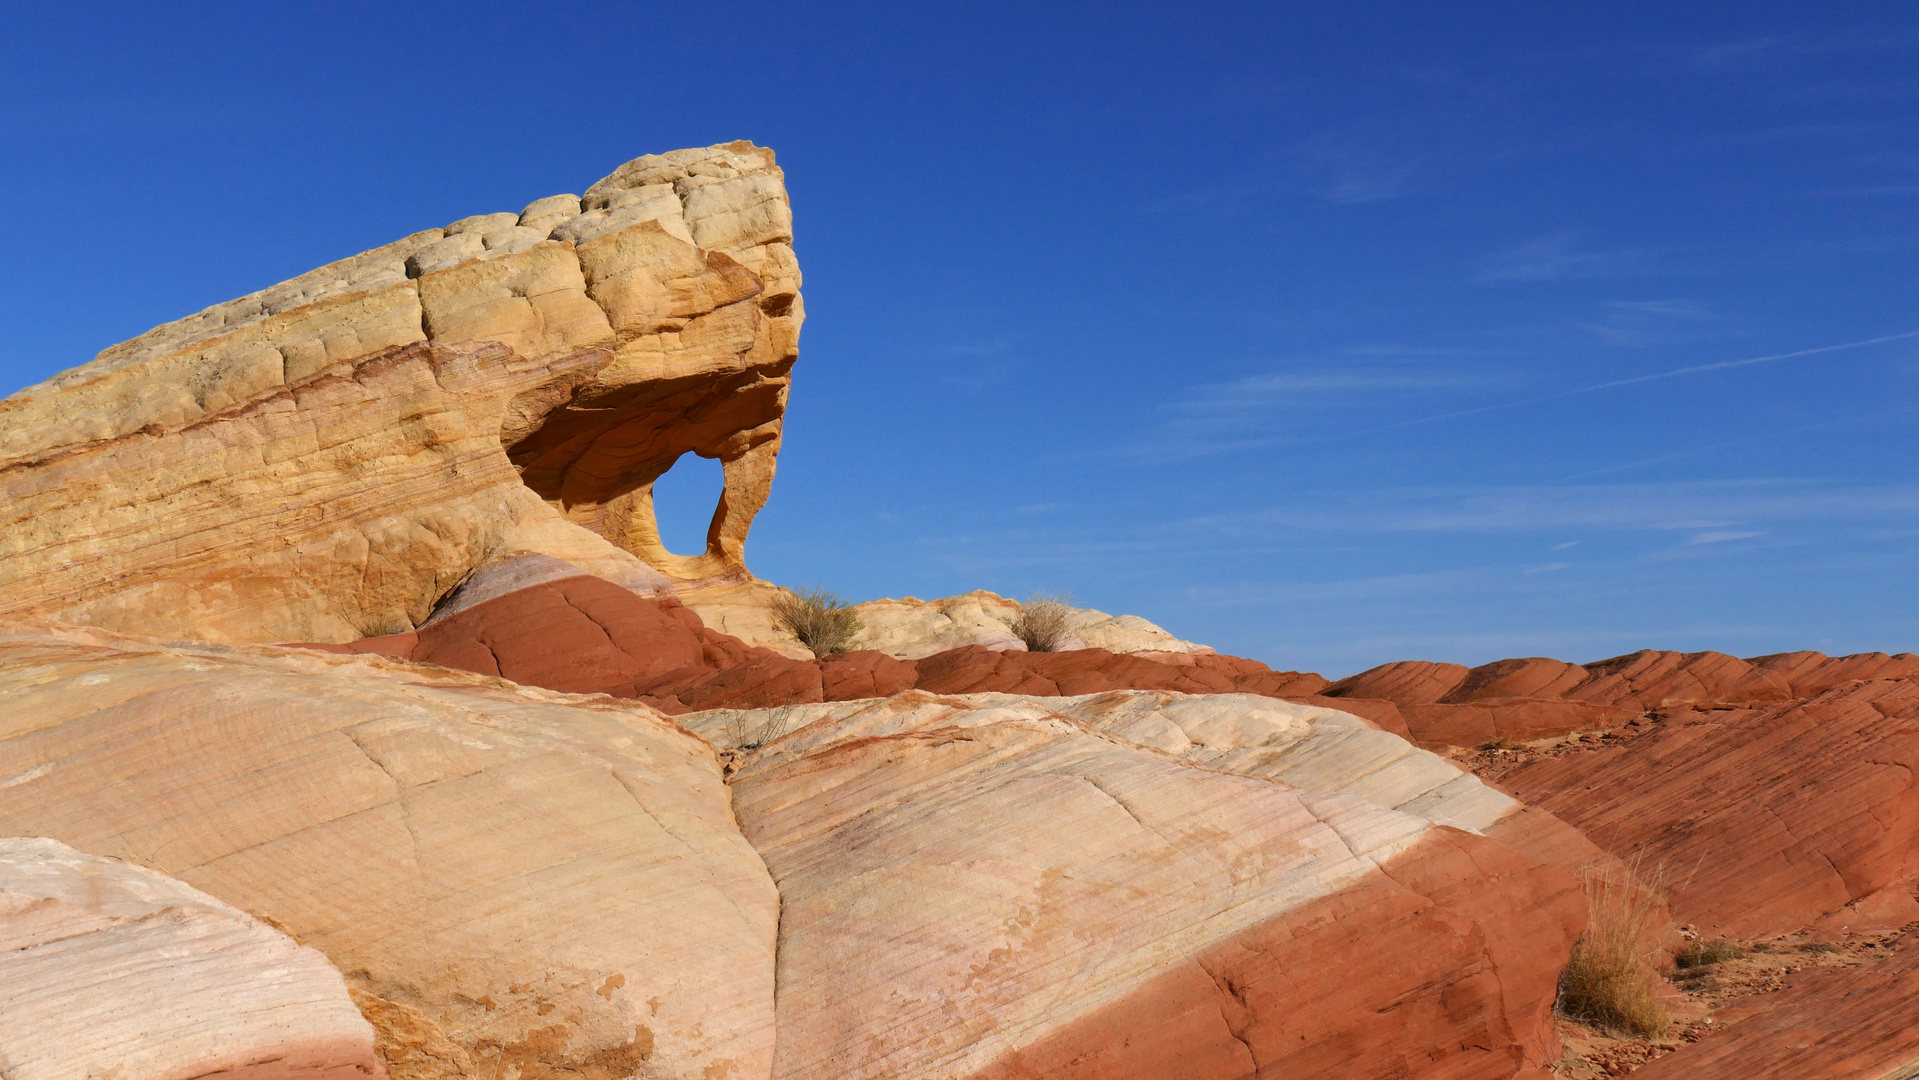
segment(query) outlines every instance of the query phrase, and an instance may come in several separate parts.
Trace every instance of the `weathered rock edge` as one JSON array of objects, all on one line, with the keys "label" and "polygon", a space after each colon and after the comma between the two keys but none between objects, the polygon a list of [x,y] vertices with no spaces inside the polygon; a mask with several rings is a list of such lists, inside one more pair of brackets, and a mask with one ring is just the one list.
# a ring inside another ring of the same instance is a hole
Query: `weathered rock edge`
[{"label": "weathered rock edge", "polygon": [[[442,596],[479,565],[524,551],[555,555],[634,588],[683,588],[750,580],[743,557],[747,530],[770,490],[803,310],[784,180],[771,152],[746,142],[637,158],[577,196],[541,198],[517,214],[481,215],[417,234],[154,330],[0,402],[0,617],[42,617],[132,632],[232,641],[346,640],[418,626]],[[727,480],[702,553],[676,556],[659,543],[651,484],[686,452],[721,460]]]}]

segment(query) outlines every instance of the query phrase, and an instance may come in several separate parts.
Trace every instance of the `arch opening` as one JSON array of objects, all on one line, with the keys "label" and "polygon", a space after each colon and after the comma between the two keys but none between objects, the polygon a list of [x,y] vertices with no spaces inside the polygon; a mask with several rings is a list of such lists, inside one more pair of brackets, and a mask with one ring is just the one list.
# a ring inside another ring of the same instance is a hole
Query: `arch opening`
[{"label": "arch opening", "polygon": [[652,483],[653,512],[660,541],[668,552],[681,557],[703,555],[710,551],[710,533],[716,518],[725,487],[724,467],[720,461],[689,452],[681,455],[669,470]]}]

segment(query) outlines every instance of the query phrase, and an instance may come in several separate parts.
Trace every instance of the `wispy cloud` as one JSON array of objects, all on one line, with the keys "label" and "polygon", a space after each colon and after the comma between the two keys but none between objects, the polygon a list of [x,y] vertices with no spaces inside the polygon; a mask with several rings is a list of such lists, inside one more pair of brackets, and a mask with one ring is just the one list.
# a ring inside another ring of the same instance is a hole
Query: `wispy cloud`
[{"label": "wispy cloud", "polygon": [[1595,250],[1577,246],[1571,233],[1559,232],[1533,237],[1480,259],[1472,274],[1473,280],[1484,282],[1505,282],[1611,278],[1640,275],[1650,271],[1645,253],[1634,250]]},{"label": "wispy cloud", "polygon": [[1919,48],[1919,32],[1909,27],[1892,29],[1858,29],[1820,35],[1770,35],[1742,37],[1712,44],[1696,51],[1693,63],[1706,68],[1736,68],[1815,57],[1826,57],[1850,54],[1906,51]]},{"label": "wispy cloud", "polygon": [[1012,343],[1004,337],[948,344],[942,351],[951,359],[943,365],[939,378],[942,383],[970,390],[983,390],[999,385],[1008,377],[1014,367],[1015,359]]},{"label": "wispy cloud", "polygon": [[1766,530],[1749,531],[1712,530],[1695,534],[1686,542],[1690,545],[1700,545],[1720,543],[1763,536],[1767,534]]},{"label": "wispy cloud", "polygon": [[1642,347],[1695,337],[1700,326],[1713,321],[1714,317],[1704,306],[1694,301],[1681,299],[1642,301],[1607,301],[1602,304],[1603,314],[1600,320],[1581,324],[1582,329],[1609,344],[1630,347]]},{"label": "wispy cloud", "polygon": [[1906,197],[1919,196],[1919,184],[1893,184],[1887,185],[1826,189],[1816,193],[1820,196],[1834,198],[1861,198]]},{"label": "wispy cloud", "polygon": [[1175,413],[1214,413],[1270,409],[1276,403],[1305,396],[1364,395],[1427,391],[1485,384],[1489,379],[1485,374],[1393,368],[1317,368],[1265,373],[1219,383],[1202,384],[1191,389],[1184,398],[1167,406]]},{"label": "wispy cloud", "polygon": [[1324,133],[1293,144],[1286,153],[1298,169],[1313,179],[1318,196],[1332,203],[1350,205],[1399,199],[1413,191],[1413,181],[1418,172],[1418,156],[1408,149],[1388,147],[1385,141],[1352,131]]},{"label": "wispy cloud", "polygon": [[1529,407],[1548,402],[1623,387],[1724,370],[1728,370],[1798,358],[1866,348],[1897,341],[1919,338],[1919,329],[1844,343],[1734,360],[1695,365],[1577,387],[1536,397],[1497,403],[1423,417],[1382,426],[1372,431],[1384,431],[1516,408]]},{"label": "wispy cloud", "polygon": [[1700,64],[1710,67],[1723,67],[1745,63],[1755,59],[1779,52],[1783,43],[1781,38],[1770,36],[1755,36],[1723,42],[1708,47],[1701,51],[1697,59]]},{"label": "wispy cloud", "polygon": [[1298,529],[1373,532],[1496,533],[1581,530],[1608,531],[1693,531],[1700,537],[1739,540],[1763,531],[1760,524],[1794,522],[1908,522],[1919,520],[1919,485],[1831,486],[1797,479],[1684,483],[1391,489],[1303,502],[1299,504],[1194,519],[1186,523],[1192,530],[1251,536]]}]

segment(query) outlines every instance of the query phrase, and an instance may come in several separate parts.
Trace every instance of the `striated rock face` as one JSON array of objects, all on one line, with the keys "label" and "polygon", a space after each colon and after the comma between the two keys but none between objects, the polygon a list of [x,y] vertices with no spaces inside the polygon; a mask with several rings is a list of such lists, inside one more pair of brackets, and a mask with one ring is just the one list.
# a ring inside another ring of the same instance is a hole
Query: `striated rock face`
[{"label": "striated rock face", "polygon": [[1787,989],[1745,1000],[1715,1019],[1729,1025],[1712,1036],[1648,1065],[1632,1074],[1642,1080],[1882,1080],[1911,1076],[1919,1066],[1919,950],[1909,935],[1893,945],[1896,955],[1868,968],[1807,973]]},{"label": "striated rock face", "polygon": [[124,1080],[385,1080],[387,1073],[374,1054],[373,1030],[358,1012],[338,971],[321,955],[226,903],[157,872],[112,859],[94,857],[45,838],[0,838],[0,1073],[12,1080],[84,1080],[108,1076]]},{"label": "striated rock face", "polygon": [[[1919,873],[1919,678],[1862,680],[1834,687],[1803,701],[1708,709],[1673,709],[1639,736],[1523,764],[1496,777],[1522,800],[1553,812],[1616,852],[1638,851],[1649,866],[1661,862],[1673,873],[1673,915],[1710,935],[1752,938],[1793,931],[1826,916],[1853,927],[1919,920],[1909,892]],[[1855,657],[1832,663],[1857,670],[1875,670]],[[1899,669],[1898,658],[1889,658],[1877,670]],[[1825,680],[1815,677],[1799,685],[1814,689]]]},{"label": "striated rock face", "polygon": [[[1027,647],[1012,631],[1021,608],[1019,602],[982,590],[940,600],[921,601],[914,598],[873,600],[856,606],[864,627],[856,645],[906,659],[917,659],[973,645],[995,651],[1024,651]],[[1205,654],[1212,649],[1179,639],[1139,616],[1113,616],[1091,609],[1074,609],[1066,624],[1071,636],[1067,649],[1095,648],[1114,653]]]},{"label": "striated rock face", "polygon": [[1321,693],[1360,708],[1368,701],[1375,720],[1383,709],[1398,714],[1413,737],[1424,745],[1478,746],[1497,739],[1528,740],[1614,727],[1658,710],[1741,706],[1807,698],[1853,679],[1919,677],[1919,657],[1878,653],[1839,658],[1804,652],[1742,660],[1718,652],[1683,653],[1647,650],[1583,666],[1544,658],[1507,659],[1469,670],[1461,665],[1416,661],[1392,662],[1329,685]]},{"label": "striated rock face", "polygon": [[697,614],[671,597],[643,597],[549,556],[527,555],[491,564],[453,592],[419,630],[317,648],[388,655],[502,677],[555,690],[639,698],[669,713],[726,706],[746,708],[884,696],[915,688],[947,693],[1002,691],[1045,695],[1074,694],[1126,688],[1208,693],[1250,692],[1282,698],[1310,693],[1325,684],[1318,676],[1273,671],[1254,661],[1202,652],[1115,653],[1097,648],[1043,654],[969,646],[908,661],[870,650],[801,661],[708,629]]},{"label": "striated rock face", "polygon": [[714,750],[641,705],[575,698],[463,673],[368,657],[251,647],[165,645],[93,631],[13,626],[0,635],[0,832],[45,836],[87,851],[141,862],[286,929],[344,971],[364,1011],[381,1029],[380,1051],[397,1077],[493,1079],[542,1076],[695,1078],[764,1075],[771,1058],[777,894],[760,860],[736,829]]},{"label": "striated rock face", "polygon": [[[1291,768],[1311,772],[1313,752],[1363,728],[1314,732],[1314,711],[1215,698],[1233,718],[1211,724],[1181,701],[1156,695],[1045,702],[1005,698],[955,699],[914,692],[883,701],[690,716],[686,721],[718,742],[754,742],[804,724],[747,756],[732,779],[741,826],[765,858],[782,894],[777,1077],[955,1077],[1536,1076],[1558,1053],[1548,1017],[1558,971],[1585,914],[1572,876],[1541,866],[1503,844],[1435,821],[1450,814],[1481,821],[1506,800],[1429,755],[1405,768],[1402,789],[1324,760],[1315,780],[1343,780],[1393,799],[1420,787],[1434,818],[1388,809],[1358,794],[1297,789],[1273,780],[1200,766],[1240,741],[1271,744],[1251,756],[1284,773],[1282,743],[1301,749]],[[1190,760],[1104,733],[1072,712],[1128,732],[1187,739]]]},{"label": "striated rock face", "polygon": [[[542,198],[518,213],[483,214],[403,239],[155,330],[0,403],[0,617],[43,616],[127,631],[230,641],[343,641],[417,627],[474,568],[521,552],[553,555],[640,590],[747,579],[743,541],[770,488],[802,312],[787,200],[771,150],[738,143],[637,158],[577,196]],[[661,546],[651,507],[651,484],[686,452],[723,461],[727,481],[702,553],[675,555]]]}]

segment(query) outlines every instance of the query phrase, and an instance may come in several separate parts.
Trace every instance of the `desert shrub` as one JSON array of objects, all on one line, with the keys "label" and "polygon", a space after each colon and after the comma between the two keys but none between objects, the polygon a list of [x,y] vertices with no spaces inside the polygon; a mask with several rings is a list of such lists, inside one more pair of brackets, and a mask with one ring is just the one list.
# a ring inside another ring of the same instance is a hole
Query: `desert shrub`
[{"label": "desert shrub", "polygon": [[755,750],[778,739],[793,730],[800,715],[792,705],[768,709],[736,711],[727,721],[727,739],[733,748],[744,750]]},{"label": "desert shrub", "polygon": [[1031,652],[1054,652],[1072,635],[1068,625],[1074,610],[1070,604],[1071,596],[1036,592],[1020,605],[1020,610],[1010,627],[1013,633],[1022,640]]},{"label": "desert shrub", "polygon": [[1649,943],[1654,937],[1660,907],[1656,899],[1664,874],[1640,875],[1636,860],[1631,866],[1610,869],[1588,868],[1582,874],[1591,917],[1586,931],[1575,944],[1559,988],[1559,1010],[1567,1016],[1619,1031],[1654,1039],[1664,1034],[1671,1023],[1659,992],[1660,978],[1653,964]]},{"label": "desert shrub", "polygon": [[1693,941],[1674,957],[1678,968],[1686,969],[1707,967],[1742,956],[1744,952],[1736,943],[1722,939],[1711,941]]},{"label": "desert shrub", "polygon": [[859,614],[838,594],[823,589],[804,588],[782,594],[774,603],[776,622],[792,634],[818,658],[847,651],[863,626]]}]

